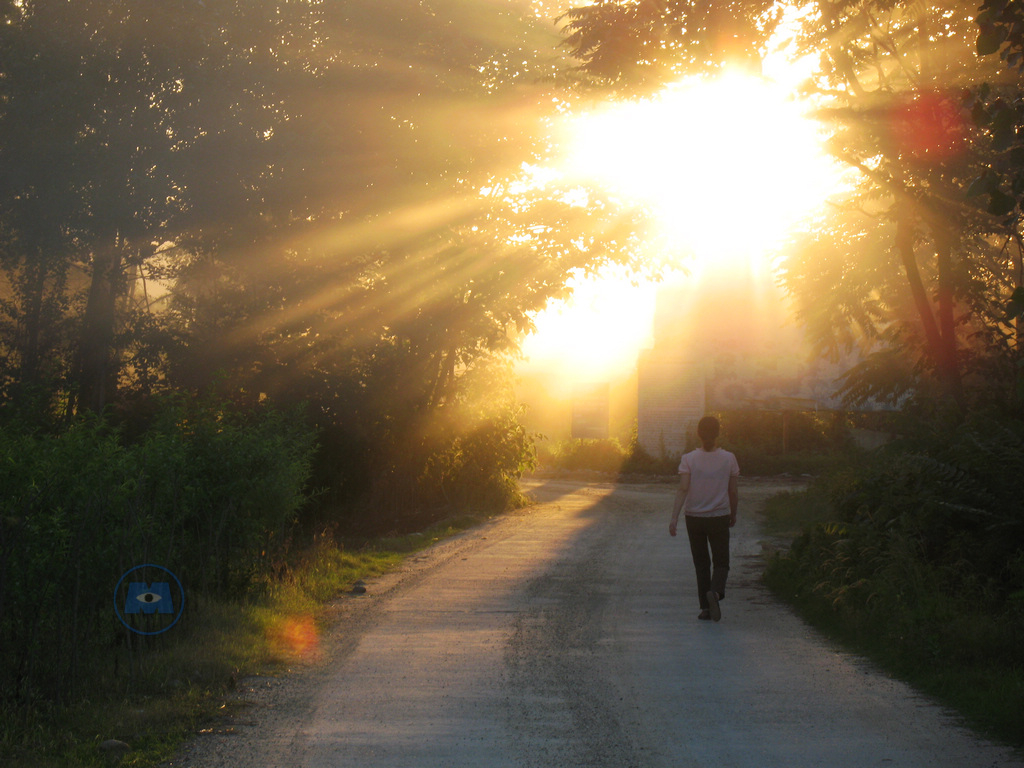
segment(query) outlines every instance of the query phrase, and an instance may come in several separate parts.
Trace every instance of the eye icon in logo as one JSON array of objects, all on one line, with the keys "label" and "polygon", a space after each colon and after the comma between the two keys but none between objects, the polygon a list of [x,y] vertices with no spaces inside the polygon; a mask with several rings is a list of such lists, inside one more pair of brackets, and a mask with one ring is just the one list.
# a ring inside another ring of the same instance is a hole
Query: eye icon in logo
[{"label": "eye icon in logo", "polygon": [[145,635],[161,634],[171,628],[180,618],[184,605],[184,593],[180,582],[172,572],[162,566],[152,565],[141,565],[131,569],[122,575],[115,590],[114,599],[115,607],[119,620],[132,632]]},{"label": "eye icon in logo", "polygon": [[127,594],[124,609],[125,614],[146,613],[174,614],[174,609],[170,582],[153,582],[149,584],[145,582],[128,582]]}]

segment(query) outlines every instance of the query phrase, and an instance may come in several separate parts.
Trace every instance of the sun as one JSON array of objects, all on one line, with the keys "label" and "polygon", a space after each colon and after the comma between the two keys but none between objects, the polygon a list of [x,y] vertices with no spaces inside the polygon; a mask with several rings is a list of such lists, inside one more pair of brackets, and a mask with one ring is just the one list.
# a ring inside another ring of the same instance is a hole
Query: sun
[{"label": "sun", "polygon": [[[557,170],[562,179],[599,186],[632,203],[647,206],[661,231],[651,235],[683,258],[679,265],[688,273],[680,279],[691,290],[742,278],[769,306],[781,303],[771,264],[790,231],[844,187],[843,170],[823,151],[820,127],[793,96],[793,86],[743,73],[729,73],[715,78],[682,81],[650,99],[614,103],[570,118],[562,134],[563,158]],[[535,317],[537,331],[524,341],[525,367],[548,370],[553,386],[613,379],[635,369],[639,351],[652,345],[657,287],[619,270],[607,270],[596,278],[576,281],[573,301],[553,305]]]},{"label": "sun", "polygon": [[791,97],[791,89],[772,80],[737,72],[710,79],[691,79],[665,89],[654,98],[611,105],[577,117],[571,124],[564,165],[567,175],[604,186],[651,207],[670,241],[693,257],[694,264],[745,261],[754,265],[778,247],[792,227],[836,191],[840,183],[840,167],[823,152],[819,126],[807,116],[804,106]]}]

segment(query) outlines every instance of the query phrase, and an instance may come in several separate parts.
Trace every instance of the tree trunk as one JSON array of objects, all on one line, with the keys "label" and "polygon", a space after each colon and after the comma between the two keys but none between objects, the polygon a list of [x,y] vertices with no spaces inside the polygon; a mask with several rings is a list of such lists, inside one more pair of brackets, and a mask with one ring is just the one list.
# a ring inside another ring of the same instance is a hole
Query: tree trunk
[{"label": "tree trunk", "polygon": [[23,385],[34,384],[38,382],[41,357],[42,320],[45,289],[46,267],[43,254],[37,251],[36,258],[26,260],[24,289],[25,293],[25,304],[23,312],[23,324],[24,332],[20,345],[20,365],[19,378]]},{"label": "tree trunk", "polygon": [[900,216],[897,223],[896,244],[924,332],[928,353],[936,367],[939,378],[950,397],[962,411],[965,406],[962,382],[956,357],[956,343],[953,316],[953,300],[951,280],[951,246],[948,239],[940,235],[936,237],[938,253],[939,283],[939,321],[937,321],[921,277],[914,250],[914,226],[906,214]]},{"label": "tree trunk", "polygon": [[456,361],[458,351],[454,346],[446,352],[440,354],[436,372],[430,394],[428,408],[435,408],[442,402],[454,377]]},{"label": "tree trunk", "polygon": [[961,374],[957,357],[957,346],[954,311],[955,301],[953,288],[952,265],[953,237],[943,225],[933,226],[934,238],[937,251],[938,285],[938,321],[941,345],[938,351],[938,363],[941,373],[954,400],[962,410],[966,407]]},{"label": "tree trunk", "polygon": [[115,357],[114,341],[116,324],[116,302],[123,282],[121,250],[116,240],[109,248],[94,254],[92,279],[82,327],[79,355],[80,361],[78,376],[78,409],[100,413],[115,393],[118,373]]},{"label": "tree trunk", "polygon": [[942,345],[940,333],[919,271],[914,250],[914,233],[913,226],[906,216],[901,216],[897,223],[896,244],[905,272],[914,302],[922,324],[928,349],[933,358]]}]

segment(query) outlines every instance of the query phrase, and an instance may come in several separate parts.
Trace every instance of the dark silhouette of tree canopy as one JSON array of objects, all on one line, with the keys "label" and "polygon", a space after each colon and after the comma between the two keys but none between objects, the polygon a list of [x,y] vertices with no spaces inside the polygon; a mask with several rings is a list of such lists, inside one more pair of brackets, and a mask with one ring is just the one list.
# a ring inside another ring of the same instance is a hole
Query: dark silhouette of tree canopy
[{"label": "dark silhouette of tree canopy", "polygon": [[[10,170],[0,182],[0,240],[6,285],[2,288],[3,403],[36,413],[116,410],[126,418],[154,393],[214,389],[245,404],[311,402],[315,420],[355,462],[334,460],[317,482],[354,488],[373,483],[366,465],[375,463],[382,487],[403,463],[414,482],[424,466],[459,440],[450,412],[468,412],[485,370],[510,358],[533,313],[565,290],[571,271],[638,259],[637,216],[593,195],[588,206],[569,202],[563,191],[513,183],[549,149],[545,120],[554,112],[567,66],[554,25],[531,16],[525,3],[498,6],[470,1],[353,0],[335,3],[219,0],[115,2],[28,0],[4,7],[6,22],[0,29],[0,163]],[[506,391],[473,419],[509,426],[502,409],[514,407]],[[508,434],[526,452],[525,437]],[[29,390],[41,399],[28,408]]]},{"label": "dark silhouette of tree canopy", "polygon": [[35,381],[44,351],[42,308],[69,301],[62,290],[82,288],[82,297],[69,299],[78,316],[74,363],[66,360],[64,376],[74,382],[71,392],[78,407],[99,410],[114,397],[120,371],[117,336],[130,272],[142,269],[165,242],[251,215],[266,201],[268,181],[275,179],[274,136],[291,117],[280,96],[282,81],[306,77],[303,66],[288,63],[287,42],[313,23],[309,6],[294,4],[278,14],[269,3],[263,9],[222,3],[59,3],[42,0],[14,6],[2,31],[0,153],[5,170],[0,199],[0,215],[7,238],[4,263],[26,299],[12,318],[22,332],[13,346],[22,383]]},{"label": "dark silhouette of tree canopy", "polygon": [[[121,336],[128,318],[124,305],[140,274],[171,281],[184,265],[224,277],[274,271],[302,236],[314,239],[345,222],[377,219],[386,228],[390,212],[482,183],[530,159],[537,81],[554,71],[553,35],[515,9],[500,11],[465,2],[444,3],[435,12],[408,2],[276,3],[51,2],[33,0],[4,7],[7,23],[2,27],[0,149],[5,170],[0,197],[5,263],[14,292],[8,299],[8,382],[37,382],[42,360],[59,351],[66,359],[60,375],[70,386],[76,406],[98,410],[113,399],[126,363]],[[71,316],[75,339],[58,336],[56,318]],[[442,222],[436,213],[423,219],[426,234]],[[404,237],[420,234],[406,222]],[[356,247],[377,245],[365,237]]]}]

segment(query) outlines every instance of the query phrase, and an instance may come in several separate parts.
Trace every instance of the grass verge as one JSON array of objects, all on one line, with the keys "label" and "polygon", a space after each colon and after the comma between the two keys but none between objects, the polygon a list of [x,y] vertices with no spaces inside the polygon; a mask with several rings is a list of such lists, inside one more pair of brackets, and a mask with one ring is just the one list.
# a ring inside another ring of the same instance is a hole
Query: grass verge
[{"label": "grass verge", "polygon": [[959,591],[941,589],[943,574],[930,572],[928,564],[913,559],[911,546],[896,567],[906,576],[894,587],[889,566],[875,578],[844,579],[839,556],[863,559],[869,555],[850,550],[851,539],[844,537],[841,524],[834,522],[827,498],[813,487],[803,491],[785,492],[769,500],[765,507],[765,525],[774,536],[795,539],[792,549],[774,553],[766,567],[765,582],[776,595],[790,603],[805,620],[843,648],[866,657],[885,671],[958,713],[976,731],[1019,750],[1024,750],[1024,733],[1019,715],[1024,709],[1024,657],[1019,640],[1024,630],[1024,617],[1018,607],[1010,605],[997,609],[966,587]]},{"label": "grass verge", "polygon": [[[322,629],[328,603],[360,581],[395,569],[409,555],[484,521],[489,516],[468,514],[445,521],[418,534],[350,544],[320,537],[245,600],[227,600],[190,595],[187,613],[171,632],[151,638],[132,637],[135,647],[112,648],[108,657],[89,661],[89,683],[73,703],[62,707],[42,705],[0,708],[0,763],[6,768],[99,768],[113,765],[149,768],[169,760],[183,743],[230,706],[224,702],[237,680],[253,674],[279,674],[291,663],[315,653],[317,633]],[[115,757],[100,748],[109,739],[129,744],[128,753]]]}]

